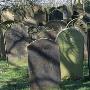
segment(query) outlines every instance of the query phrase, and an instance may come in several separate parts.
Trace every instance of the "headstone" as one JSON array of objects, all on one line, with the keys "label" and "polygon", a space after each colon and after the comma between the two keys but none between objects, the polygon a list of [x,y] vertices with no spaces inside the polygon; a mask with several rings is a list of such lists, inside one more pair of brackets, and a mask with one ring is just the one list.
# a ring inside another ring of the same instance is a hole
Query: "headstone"
[{"label": "headstone", "polygon": [[70,28],[66,29],[59,33],[57,37],[57,41],[59,45],[60,55],[60,62],[61,76],[61,80],[67,79],[71,78],[76,80],[77,79],[81,79],[83,76],[83,67],[84,51],[84,38],[82,34],[75,28],[71,27],[73,28]]},{"label": "headstone", "polygon": [[[33,32],[36,32],[34,33],[30,32],[29,35],[31,35],[31,36],[33,40],[37,40],[41,38],[43,38],[52,39],[54,42],[58,33],[58,30],[54,30],[50,28],[47,26],[38,26],[38,27],[33,29]],[[56,23],[55,22],[55,24],[56,24]],[[61,26],[60,25],[60,27],[61,27]]]},{"label": "headstone", "polygon": [[38,35],[38,39],[43,38],[45,38],[55,41],[58,31],[54,31],[53,30],[49,31],[46,31],[38,33],[37,37]]},{"label": "headstone", "polygon": [[51,21],[47,22],[46,27],[50,27],[48,28],[52,29],[56,31],[60,31],[62,29],[60,28],[65,28],[66,26],[68,24],[63,21],[59,21],[55,20],[56,21]]},{"label": "headstone", "polygon": [[46,24],[46,11],[41,8],[34,14],[34,17],[36,21],[38,26],[42,26]]},{"label": "headstone", "polygon": [[6,48],[7,55],[9,60],[22,59],[26,59],[27,55],[27,46],[28,42],[27,44],[26,40],[28,37],[27,29],[23,26],[19,24],[18,25],[16,24],[14,25],[12,25],[10,30],[7,30],[5,34]]},{"label": "headstone", "polygon": [[59,56],[59,52],[57,44],[53,41],[48,39],[40,39],[36,41],[31,43],[28,47],[28,61],[30,74],[30,78],[32,82],[31,85],[31,89],[29,90],[48,90],[50,88],[57,88],[59,87],[60,79],[60,65]]},{"label": "headstone", "polygon": [[57,10],[52,11],[49,15],[49,19],[50,21],[55,20],[63,20],[63,13],[56,9]]},{"label": "headstone", "polygon": [[13,14],[12,10],[6,9],[2,11],[1,16],[1,20],[2,22],[9,21],[14,21],[14,12]]}]

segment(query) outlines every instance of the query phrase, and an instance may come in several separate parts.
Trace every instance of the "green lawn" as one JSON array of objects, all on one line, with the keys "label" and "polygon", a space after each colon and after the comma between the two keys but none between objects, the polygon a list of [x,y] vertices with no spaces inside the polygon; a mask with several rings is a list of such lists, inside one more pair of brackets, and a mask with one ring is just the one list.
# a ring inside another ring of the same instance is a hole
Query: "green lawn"
[{"label": "green lawn", "polygon": [[18,61],[16,66],[16,62],[14,65],[12,62],[8,63],[4,61],[0,61],[0,90],[28,90],[29,84],[29,78],[28,80],[29,76],[28,75],[27,64],[25,64],[23,63],[25,62],[21,63],[22,64],[18,66]]},{"label": "green lawn", "polygon": [[[8,65],[6,61],[0,61],[0,90],[29,90],[29,81],[28,77],[29,78],[28,74],[28,70],[26,69],[28,69],[27,64],[27,62],[21,60],[21,61],[16,60],[16,62],[15,60],[13,64],[13,62],[9,62]],[[61,85],[61,89],[53,89],[55,88],[51,89],[47,89],[50,90],[90,90],[90,82],[87,76],[88,76],[88,72],[87,63],[84,63],[84,74],[86,77],[82,80],[73,81],[71,80],[64,81]],[[22,64],[19,64],[20,63]]]}]

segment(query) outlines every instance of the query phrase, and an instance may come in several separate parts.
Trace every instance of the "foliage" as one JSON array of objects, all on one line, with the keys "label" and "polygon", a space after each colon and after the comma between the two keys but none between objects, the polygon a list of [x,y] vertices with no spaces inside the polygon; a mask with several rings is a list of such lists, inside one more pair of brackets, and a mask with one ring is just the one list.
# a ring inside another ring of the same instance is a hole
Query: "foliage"
[{"label": "foliage", "polygon": [[[13,10],[16,16],[17,14],[16,21],[22,21],[24,18],[25,17],[25,10],[24,10],[24,6],[23,5],[20,5],[18,6],[18,5],[13,5]],[[18,16],[18,19],[17,19]],[[19,19],[19,20],[18,20]]]},{"label": "foliage", "polygon": [[9,29],[14,22],[15,24],[15,21],[9,20],[1,23],[0,24],[0,28],[5,29],[3,30],[8,30],[8,27]]},{"label": "foliage", "polygon": [[86,0],[84,7],[85,5],[85,11],[88,13],[90,13],[90,1],[88,0]]}]

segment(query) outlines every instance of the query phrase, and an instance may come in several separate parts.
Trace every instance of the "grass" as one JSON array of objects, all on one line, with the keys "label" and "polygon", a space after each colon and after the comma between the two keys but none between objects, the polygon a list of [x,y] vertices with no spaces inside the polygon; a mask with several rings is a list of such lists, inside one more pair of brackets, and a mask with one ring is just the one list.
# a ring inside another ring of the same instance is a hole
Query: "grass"
[{"label": "grass", "polygon": [[[23,61],[22,60],[20,65],[19,65],[17,60],[16,59],[17,62],[15,62],[14,60],[14,64],[12,64],[13,62],[8,61],[11,63],[8,63],[4,61],[0,61],[0,90],[28,90],[29,82],[29,78],[28,80],[29,77],[28,75],[27,64]],[[15,64],[17,63],[18,65]]]},{"label": "grass", "polygon": [[[28,69],[27,64],[27,62],[22,60],[20,61],[17,60],[13,61],[9,61],[9,63],[8,63],[5,61],[0,61],[0,90],[29,90],[29,79],[28,72],[27,67]],[[88,62],[84,63],[84,67],[83,72],[84,70],[84,76],[86,76],[83,80],[79,80],[75,81],[69,80],[64,81],[60,86],[62,88],[57,89],[53,88],[51,89],[51,88],[47,90],[89,90],[90,90],[90,82],[87,76],[88,76],[88,70],[87,63]]]}]

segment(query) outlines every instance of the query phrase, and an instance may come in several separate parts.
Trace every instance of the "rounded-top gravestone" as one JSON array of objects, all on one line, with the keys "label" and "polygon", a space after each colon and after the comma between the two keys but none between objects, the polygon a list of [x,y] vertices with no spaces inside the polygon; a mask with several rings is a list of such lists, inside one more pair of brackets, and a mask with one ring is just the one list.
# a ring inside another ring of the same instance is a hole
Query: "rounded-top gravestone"
[{"label": "rounded-top gravestone", "polygon": [[84,38],[82,34],[75,28],[68,28],[64,30],[57,35],[57,41],[59,45],[60,57],[60,62],[61,78],[62,80],[70,78],[75,79],[81,79],[83,76],[83,67],[84,51]]}]

